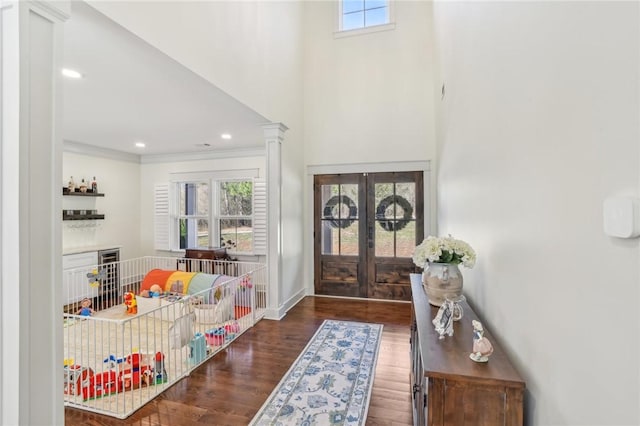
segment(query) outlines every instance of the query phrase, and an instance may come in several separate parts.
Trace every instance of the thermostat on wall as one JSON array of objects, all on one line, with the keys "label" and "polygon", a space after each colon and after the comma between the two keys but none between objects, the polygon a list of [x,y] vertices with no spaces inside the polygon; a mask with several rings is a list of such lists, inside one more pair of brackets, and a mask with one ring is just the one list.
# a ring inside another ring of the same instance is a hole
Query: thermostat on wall
[{"label": "thermostat on wall", "polygon": [[604,230],[606,235],[621,238],[632,238],[640,236],[640,199],[629,197],[611,197],[604,200],[603,208]]}]

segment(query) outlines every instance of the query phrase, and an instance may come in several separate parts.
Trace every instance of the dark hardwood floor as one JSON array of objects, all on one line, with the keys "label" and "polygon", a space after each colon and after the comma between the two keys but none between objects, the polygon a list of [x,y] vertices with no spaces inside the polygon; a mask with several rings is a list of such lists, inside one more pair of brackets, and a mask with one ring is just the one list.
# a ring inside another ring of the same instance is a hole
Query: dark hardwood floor
[{"label": "dark hardwood floor", "polygon": [[412,421],[409,381],[410,362],[409,345],[410,303],[382,302],[319,297],[306,297],[280,321],[263,320],[242,335],[225,350],[220,352],[192,373],[126,419],[122,420],[70,408],[65,409],[65,425],[169,425],[173,426],[194,425],[244,425],[248,424],[313,335],[324,319],[335,319],[382,323],[384,327],[366,425],[410,425]]}]

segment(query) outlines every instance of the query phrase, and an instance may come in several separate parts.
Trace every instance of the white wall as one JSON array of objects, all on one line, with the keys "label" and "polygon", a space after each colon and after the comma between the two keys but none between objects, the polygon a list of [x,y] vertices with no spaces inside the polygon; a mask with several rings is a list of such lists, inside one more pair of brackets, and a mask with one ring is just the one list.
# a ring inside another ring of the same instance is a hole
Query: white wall
[{"label": "white wall", "polygon": [[432,158],[435,152],[435,135],[433,115],[432,13],[430,2],[395,2],[396,27],[392,30],[339,38],[335,38],[333,33],[336,23],[336,3],[331,1],[305,2],[304,124],[305,162],[312,165],[390,161],[425,160]]},{"label": "white wall", "polygon": [[503,2],[485,3],[439,2],[434,9],[440,70],[435,86],[446,85],[446,96],[439,106],[439,231],[468,241],[479,253],[476,268],[465,272],[465,292],[495,335],[508,350],[527,383],[526,416],[528,425],[640,425],[639,245],[638,240],[614,239],[603,234],[602,201],[609,195],[640,196],[639,7],[637,2]]},{"label": "white wall", "polygon": [[281,305],[303,287],[302,268],[302,205],[298,200],[303,200],[302,183],[303,178],[302,103],[302,1],[265,1],[167,2],[111,2],[91,1],[92,6],[160,50],[272,121],[284,123],[289,129],[282,144],[283,210],[283,272],[278,304]]},{"label": "white wall", "polygon": [[150,253],[142,251],[141,238],[141,219],[148,216],[141,215],[141,207],[140,164],[76,153],[63,152],[63,173],[60,179],[60,192],[72,175],[77,186],[83,177],[88,182],[95,176],[98,184],[98,191],[106,195],[102,197],[63,197],[62,203],[63,209],[95,209],[106,215],[104,220],[85,222],[96,226],[88,228],[75,228],[79,221],[64,221],[62,229],[63,252],[68,252],[78,248],[100,246],[121,246],[120,259],[130,259]]}]

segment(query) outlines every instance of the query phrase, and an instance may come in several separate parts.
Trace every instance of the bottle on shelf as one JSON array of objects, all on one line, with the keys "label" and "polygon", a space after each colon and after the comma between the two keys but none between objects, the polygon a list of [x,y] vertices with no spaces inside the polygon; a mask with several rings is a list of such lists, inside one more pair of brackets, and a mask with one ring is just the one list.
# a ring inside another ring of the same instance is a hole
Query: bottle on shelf
[{"label": "bottle on shelf", "polygon": [[81,183],[79,185],[79,191],[82,193],[86,193],[87,191],[87,184],[83,178],[81,181]]},{"label": "bottle on shelf", "polygon": [[91,192],[94,193],[98,193],[97,181],[96,180],[95,176],[94,176],[91,182]]},{"label": "bottle on shelf", "polygon": [[68,186],[69,192],[74,192],[75,190],[75,182],[73,178],[73,176],[71,176],[69,182],[68,181]]}]

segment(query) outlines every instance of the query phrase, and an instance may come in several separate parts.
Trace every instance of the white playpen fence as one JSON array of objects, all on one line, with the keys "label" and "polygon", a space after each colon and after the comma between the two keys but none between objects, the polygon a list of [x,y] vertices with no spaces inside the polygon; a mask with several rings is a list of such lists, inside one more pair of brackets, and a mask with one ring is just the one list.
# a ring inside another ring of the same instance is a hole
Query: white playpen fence
[{"label": "white playpen fence", "polygon": [[[256,263],[183,259],[177,258],[145,257],[64,271],[63,282],[65,291],[64,326],[64,405],[124,419],[191,372],[195,368],[226,346],[263,317],[266,306],[266,266]],[[205,288],[193,286],[186,291],[155,294],[148,298],[140,296],[141,286],[149,272],[158,271],[167,276],[176,277],[175,282],[155,283],[176,290],[184,290],[198,276],[199,283],[212,283]],[[129,292],[135,295],[135,309],[124,301]],[[88,299],[91,303],[91,313],[81,310]]]}]

